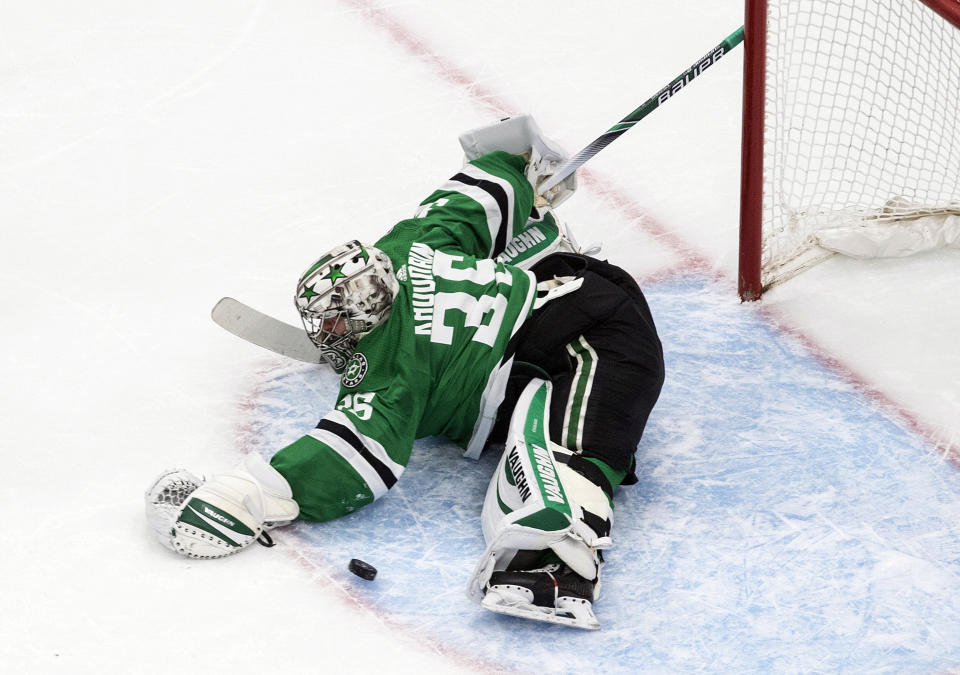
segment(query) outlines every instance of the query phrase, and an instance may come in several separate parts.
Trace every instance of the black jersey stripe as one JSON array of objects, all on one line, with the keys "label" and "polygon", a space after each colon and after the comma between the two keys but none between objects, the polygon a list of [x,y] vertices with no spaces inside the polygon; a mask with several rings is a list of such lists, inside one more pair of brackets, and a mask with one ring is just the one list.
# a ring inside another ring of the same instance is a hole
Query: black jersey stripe
[{"label": "black jersey stripe", "polygon": [[492,181],[475,178],[463,173],[459,173],[453,176],[452,180],[476,187],[489,194],[495,201],[500,211],[501,220],[490,256],[492,258],[502,253],[506,246],[507,240],[507,227],[510,217],[507,193],[502,186]]},{"label": "black jersey stripe", "polygon": [[334,434],[346,442],[358,452],[370,466],[374,469],[388,489],[397,483],[397,478],[389,468],[369,451],[358,436],[348,427],[326,419],[321,419],[316,428]]}]

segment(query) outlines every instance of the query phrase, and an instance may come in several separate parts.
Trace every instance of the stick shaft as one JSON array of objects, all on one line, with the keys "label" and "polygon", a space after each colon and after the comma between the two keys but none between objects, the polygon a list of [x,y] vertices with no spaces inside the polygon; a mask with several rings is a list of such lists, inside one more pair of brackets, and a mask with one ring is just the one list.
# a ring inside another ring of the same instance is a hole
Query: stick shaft
[{"label": "stick shaft", "polygon": [[617,138],[677,93],[708,68],[743,41],[744,30],[742,26],[704,56],[629,114],[559,167],[552,177],[543,183],[538,190],[541,195],[561,182]]}]

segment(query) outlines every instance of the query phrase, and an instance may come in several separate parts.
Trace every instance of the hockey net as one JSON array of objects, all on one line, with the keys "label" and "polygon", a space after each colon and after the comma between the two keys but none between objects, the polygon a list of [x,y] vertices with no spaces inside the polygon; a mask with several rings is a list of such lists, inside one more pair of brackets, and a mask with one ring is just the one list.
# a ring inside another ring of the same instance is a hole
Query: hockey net
[{"label": "hockey net", "polygon": [[960,0],[747,0],[741,209],[740,294],[744,300],[756,299],[765,289],[790,278],[832,254],[822,244],[821,234],[880,225],[888,227],[936,214],[960,214]]}]

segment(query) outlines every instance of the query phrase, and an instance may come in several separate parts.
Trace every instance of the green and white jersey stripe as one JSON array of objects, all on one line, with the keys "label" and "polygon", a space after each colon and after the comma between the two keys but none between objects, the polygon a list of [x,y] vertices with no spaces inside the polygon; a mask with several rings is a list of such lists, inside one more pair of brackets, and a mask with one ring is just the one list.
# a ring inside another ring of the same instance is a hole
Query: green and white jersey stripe
[{"label": "green and white jersey stripe", "polygon": [[378,498],[384,494],[395,484],[405,467],[392,459],[382,444],[370,437],[359,432],[354,424],[345,414],[337,409],[327,414],[317,427],[309,435],[327,446],[341,456],[366,483],[372,492],[374,498]]},{"label": "green and white jersey stripe", "polygon": [[483,257],[493,257],[501,252],[506,244],[514,235],[517,214],[514,213],[514,191],[509,181],[476,165],[466,165],[463,170],[442,186],[441,191],[454,192],[470,198],[477,202],[484,210],[490,245]]},{"label": "green and white jersey stripe", "polygon": [[[514,236],[526,223],[533,205],[532,189],[523,174],[524,159],[498,151],[476,159],[464,167],[421,203],[415,219],[422,236],[420,240],[438,249],[452,249],[479,258],[491,258],[499,255]],[[409,225],[410,221],[404,221],[401,226]]]}]

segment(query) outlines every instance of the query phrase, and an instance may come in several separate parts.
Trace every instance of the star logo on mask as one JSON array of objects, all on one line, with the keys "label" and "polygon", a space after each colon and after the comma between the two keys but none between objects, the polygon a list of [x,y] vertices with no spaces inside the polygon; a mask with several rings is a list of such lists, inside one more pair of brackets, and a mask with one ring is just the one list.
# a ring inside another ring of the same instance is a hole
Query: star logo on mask
[{"label": "star logo on mask", "polygon": [[342,271],[342,265],[337,265],[331,266],[330,270],[327,275],[320,278],[323,279],[329,279],[332,285],[336,284],[337,280],[342,278],[346,278],[346,276]]},{"label": "star logo on mask", "polygon": [[318,293],[314,291],[314,285],[309,286],[305,286],[302,292],[299,297],[302,299],[308,300],[319,295]]},{"label": "star logo on mask", "polygon": [[363,259],[364,263],[368,263],[369,261],[369,255],[364,246],[362,245],[361,244],[359,256]]}]

